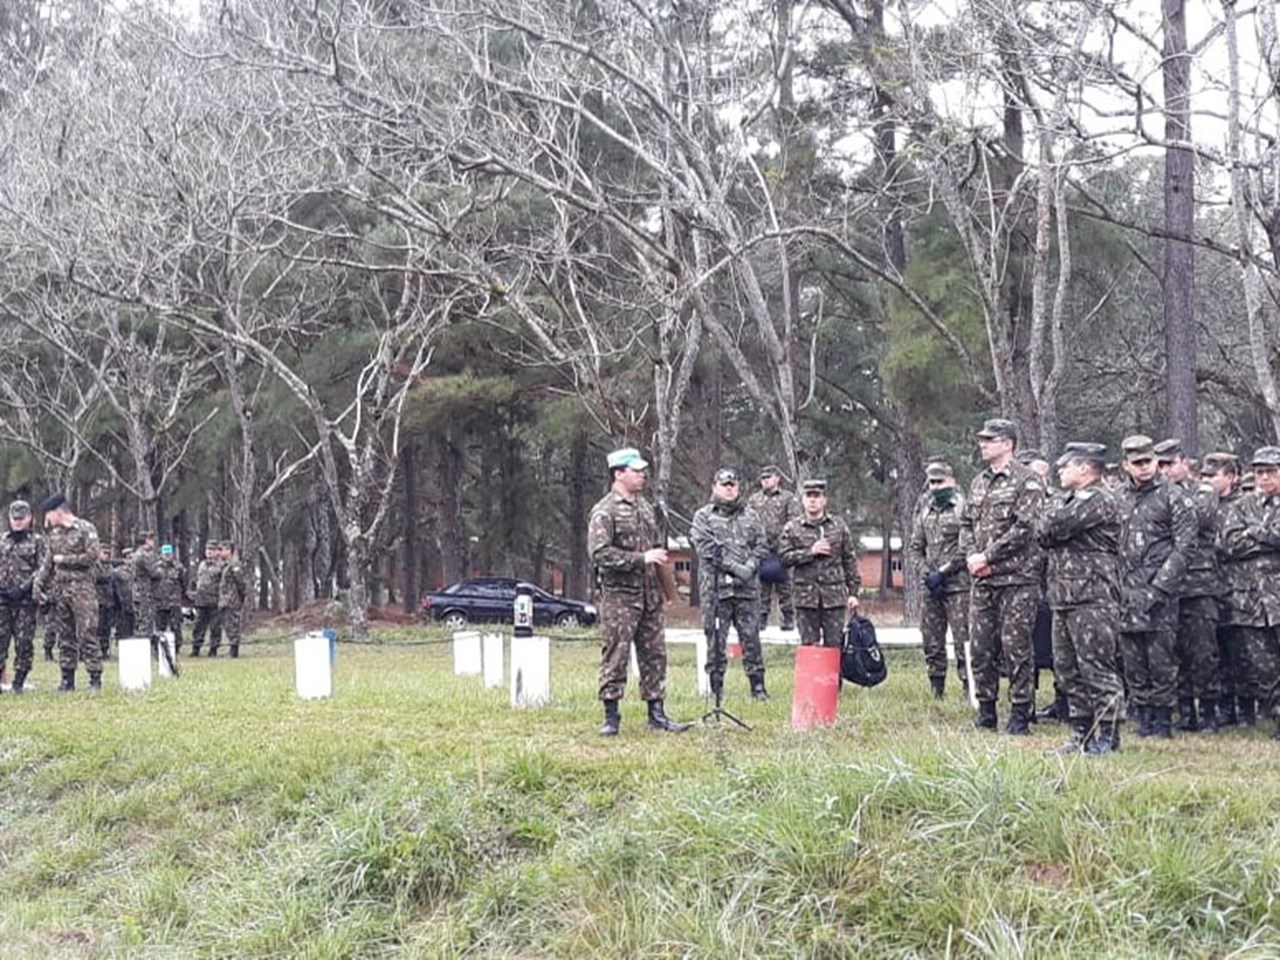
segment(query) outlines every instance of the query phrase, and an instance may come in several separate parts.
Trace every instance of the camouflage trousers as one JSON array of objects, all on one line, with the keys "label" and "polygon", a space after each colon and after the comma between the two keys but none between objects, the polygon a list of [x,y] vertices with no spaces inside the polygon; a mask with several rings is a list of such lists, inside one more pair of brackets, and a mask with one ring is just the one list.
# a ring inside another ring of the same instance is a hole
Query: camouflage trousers
[{"label": "camouflage trousers", "polygon": [[1248,651],[1243,638],[1243,632],[1249,628],[1234,624],[1218,623],[1217,634],[1219,649],[1219,686],[1222,696],[1237,696],[1243,698],[1257,698],[1258,692],[1255,673],[1248,659]]},{"label": "camouflage trousers", "polygon": [[91,674],[102,673],[102,651],[98,636],[98,607],[96,591],[92,582],[82,583],[72,581],[55,583],[50,616],[50,629],[58,639],[60,669],[73,671],[81,661]]},{"label": "camouflage trousers", "polygon": [[1219,649],[1217,636],[1218,602],[1216,597],[1199,596],[1182,598],[1179,603],[1179,613],[1175,649],[1178,663],[1177,698],[1218,699],[1221,695]]},{"label": "camouflage trousers", "polygon": [[1121,631],[1120,638],[1125,676],[1130,700],[1136,707],[1174,707],[1176,699],[1177,681],[1176,629],[1170,627],[1155,630],[1139,631]]},{"label": "camouflage trousers", "polygon": [[156,631],[160,633],[171,630],[174,636],[176,649],[180,650],[183,641],[182,626],[182,607],[158,607],[156,613]]},{"label": "camouflage trousers", "polygon": [[759,601],[760,623],[762,627],[767,622],[770,612],[775,591],[778,598],[778,604],[782,622],[794,622],[795,611],[792,595],[792,587],[789,575],[786,581],[779,583],[761,581],[760,586],[761,592]]},{"label": "camouflage trousers", "polygon": [[134,624],[137,636],[149,638],[156,633],[156,608],[152,602],[134,602]]},{"label": "camouflage trousers", "polygon": [[196,619],[192,632],[192,654],[198,654],[207,633],[211,648],[216,649],[221,641],[222,630],[220,610],[215,606],[197,606],[196,611]]},{"label": "camouflage trousers", "polygon": [[640,673],[639,682],[641,696],[646,701],[664,699],[667,658],[664,631],[664,617],[661,598],[640,593],[605,591],[601,598],[602,655],[599,673],[599,700],[621,700],[625,691],[631,648],[634,643]]},{"label": "camouflage trousers", "polygon": [[815,646],[841,647],[844,629],[847,619],[845,606],[824,608],[800,607],[795,608],[796,623],[800,636],[800,645]]},{"label": "camouflage trousers", "polygon": [[1054,609],[1052,619],[1052,638],[1055,684],[1067,695],[1070,715],[1072,719],[1113,721],[1118,715],[1123,701],[1123,685],[1116,666],[1118,608],[1113,602],[1094,605]]},{"label": "camouflage trousers", "polygon": [[965,645],[968,638],[969,594],[966,590],[936,595],[926,590],[923,597],[920,624],[928,677],[934,679],[945,678],[947,671],[946,640],[948,626],[950,627],[955,655],[957,673],[962,683],[967,683]]},{"label": "camouflage trousers", "polygon": [[6,665],[11,638],[14,646],[14,667],[16,672],[27,673],[32,667],[34,656],[34,640],[36,629],[36,611],[34,606],[29,604],[10,605],[0,606],[0,669]]},{"label": "camouflage trousers", "polygon": [[[111,635],[115,619],[115,607],[99,605],[97,626],[95,632],[103,658],[109,656]],[[52,649],[55,641],[52,629],[46,631],[46,649]]]},{"label": "camouflage trousers", "polygon": [[1034,678],[1032,637],[1040,591],[1037,584],[1019,584],[995,587],[986,585],[979,579],[974,582],[971,590],[969,628],[976,693],[979,701],[994,701],[998,699],[1001,656],[1008,672],[1010,700],[1013,704],[1029,704],[1034,702]]},{"label": "camouflage trousers", "polygon": [[731,624],[735,628],[742,652],[744,670],[747,677],[763,677],[765,672],[761,643],[759,637],[759,627],[761,620],[759,602],[755,597],[719,598],[715,611],[710,598],[705,598],[704,630],[710,638],[715,627],[714,619],[718,619],[718,629],[715,634],[716,640],[708,645],[706,670],[709,676],[724,676],[727,669],[727,636]]},{"label": "camouflage trousers", "polygon": [[1280,631],[1280,627],[1238,627],[1247,659],[1252,669],[1252,682],[1256,697],[1260,702],[1263,715],[1271,717],[1280,716]]},{"label": "camouflage trousers", "polygon": [[243,625],[243,607],[222,607],[219,613],[224,636],[228,644],[237,649],[241,640]]}]

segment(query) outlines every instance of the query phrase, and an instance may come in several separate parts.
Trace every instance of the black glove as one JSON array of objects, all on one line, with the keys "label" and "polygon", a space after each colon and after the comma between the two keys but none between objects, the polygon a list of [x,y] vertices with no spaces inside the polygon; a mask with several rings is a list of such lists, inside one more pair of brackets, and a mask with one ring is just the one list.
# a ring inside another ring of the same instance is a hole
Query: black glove
[{"label": "black glove", "polygon": [[939,570],[931,570],[924,576],[924,584],[930,593],[936,595],[942,592],[945,585],[945,577]]}]

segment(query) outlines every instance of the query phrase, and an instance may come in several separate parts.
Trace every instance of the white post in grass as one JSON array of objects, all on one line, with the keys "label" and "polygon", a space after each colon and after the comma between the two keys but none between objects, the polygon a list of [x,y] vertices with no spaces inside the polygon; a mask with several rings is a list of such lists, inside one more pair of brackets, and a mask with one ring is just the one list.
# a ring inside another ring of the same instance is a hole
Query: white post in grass
[{"label": "white post in grass", "polygon": [[332,676],[329,639],[321,632],[312,632],[294,641],[296,686],[299,697],[303,699],[319,699],[331,697],[332,692]]},{"label": "white post in grass", "polygon": [[504,635],[495,633],[485,633],[482,639],[483,683],[485,688],[502,688],[504,681]]},{"label": "white post in grass", "polygon": [[122,688],[130,692],[144,691],[150,688],[152,681],[151,642],[149,638],[123,638],[118,643],[118,665],[119,681]]},{"label": "white post in grass", "polygon": [[550,639],[544,636],[513,637],[511,647],[511,706],[519,708],[539,707],[550,699]]},{"label": "white post in grass", "polygon": [[453,650],[454,670],[455,676],[480,676],[483,672],[483,660],[481,640],[481,634],[476,631],[458,631],[453,634]]}]

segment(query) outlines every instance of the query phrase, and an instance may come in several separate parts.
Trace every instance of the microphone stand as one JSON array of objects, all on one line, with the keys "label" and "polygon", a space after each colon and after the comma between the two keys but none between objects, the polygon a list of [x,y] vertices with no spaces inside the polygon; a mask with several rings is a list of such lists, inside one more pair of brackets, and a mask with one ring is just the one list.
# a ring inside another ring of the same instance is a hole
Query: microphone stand
[{"label": "microphone stand", "polygon": [[715,705],[702,716],[701,721],[704,725],[713,719],[717,722],[727,720],[748,731],[751,727],[723,706],[724,671],[727,667],[726,641],[728,636],[721,630],[720,609],[720,578],[724,575],[722,567],[724,545],[717,542],[714,546],[710,626],[705,628],[708,645],[709,666],[722,668],[718,674],[714,668],[709,672]]}]

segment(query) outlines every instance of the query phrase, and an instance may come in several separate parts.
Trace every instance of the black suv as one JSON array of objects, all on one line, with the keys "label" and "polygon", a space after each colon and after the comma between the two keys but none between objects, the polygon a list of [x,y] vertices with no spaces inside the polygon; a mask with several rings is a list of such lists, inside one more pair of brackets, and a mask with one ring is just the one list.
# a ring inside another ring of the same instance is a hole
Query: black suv
[{"label": "black suv", "polygon": [[[460,581],[437,592],[427,592],[422,595],[420,605],[424,619],[433,620],[455,630],[473,622],[512,623],[517,584],[522,582],[514,578],[474,578]],[[536,586],[529,585],[533,596],[533,617],[535,625],[554,625],[563,627],[588,626],[596,623],[599,613],[594,605],[555,596]]]}]

